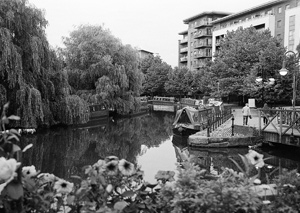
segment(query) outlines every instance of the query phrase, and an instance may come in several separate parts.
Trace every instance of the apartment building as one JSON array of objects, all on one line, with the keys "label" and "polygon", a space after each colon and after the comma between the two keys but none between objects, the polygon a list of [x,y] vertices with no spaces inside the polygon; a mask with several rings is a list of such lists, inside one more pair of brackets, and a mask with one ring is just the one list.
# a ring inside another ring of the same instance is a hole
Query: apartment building
[{"label": "apartment building", "polygon": [[204,12],[184,20],[183,22],[188,25],[188,30],[178,33],[183,37],[179,42],[179,55],[178,62],[179,60],[178,67],[187,66],[189,70],[196,70],[200,68],[205,65],[205,60],[211,60],[212,56],[212,26],[213,28],[212,22],[218,19],[228,15],[231,13],[219,12]]},{"label": "apartment building", "polygon": [[252,26],[258,30],[262,30],[269,29],[272,36],[280,38],[282,41],[284,46],[289,50],[295,51],[298,43],[299,45],[300,31],[300,0],[275,0],[245,10],[237,13],[235,13],[219,19],[212,22],[213,26],[212,41],[212,53],[213,55],[218,52],[220,41],[227,33],[227,31],[232,31],[237,29],[240,27],[246,28]]},{"label": "apartment building", "polygon": [[[211,42],[211,49],[208,51],[209,47],[203,48],[205,52],[200,52],[205,55],[204,59],[209,58],[211,59],[218,51],[221,39],[226,35],[228,31],[232,31],[241,27],[245,28],[253,26],[258,30],[270,29],[271,35],[280,38],[284,46],[289,50],[295,51],[297,46],[300,42],[300,0],[274,0],[245,10],[237,13],[230,14],[220,13],[218,18],[211,20],[210,25],[211,35],[209,38]],[[195,57],[195,46],[191,43],[197,41],[194,34],[196,32],[193,22],[197,19],[192,17],[183,21],[189,24],[189,29],[179,34],[183,36],[183,39],[179,41],[179,66],[187,66],[189,69],[194,70],[200,68],[199,64],[203,58]]]}]

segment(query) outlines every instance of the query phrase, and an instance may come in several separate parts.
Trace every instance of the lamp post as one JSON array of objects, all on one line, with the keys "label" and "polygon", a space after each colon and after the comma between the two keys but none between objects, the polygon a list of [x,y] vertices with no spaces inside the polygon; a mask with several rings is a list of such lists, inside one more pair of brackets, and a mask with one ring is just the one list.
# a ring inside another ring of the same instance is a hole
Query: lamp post
[{"label": "lamp post", "polygon": [[261,81],[262,85],[262,90],[263,88],[262,95],[262,102],[264,102],[264,91],[265,87],[264,83],[266,82],[270,85],[273,85],[275,81],[275,79],[273,78],[268,78],[267,81],[263,78],[265,78],[264,74],[264,70],[262,68],[261,70],[261,76],[257,76],[256,80],[259,84]]},{"label": "lamp post", "polygon": [[[297,72],[296,67],[293,72],[293,83],[292,85],[293,89],[292,106],[293,113],[292,118],[293,116],[292,125],[292,130],[291,137],[293,137],[293,129],[295,118],[295,112],[296,94],[296,78]],[[292,54],[293,56],[295,66],[298,63],[297,58],[297,54],[294,52],[290,50],[285,53],[282,67],[279,71],[280,75],[284,76],[290,71],[285,68],[286,64],[286,61],[287,55]]]}]

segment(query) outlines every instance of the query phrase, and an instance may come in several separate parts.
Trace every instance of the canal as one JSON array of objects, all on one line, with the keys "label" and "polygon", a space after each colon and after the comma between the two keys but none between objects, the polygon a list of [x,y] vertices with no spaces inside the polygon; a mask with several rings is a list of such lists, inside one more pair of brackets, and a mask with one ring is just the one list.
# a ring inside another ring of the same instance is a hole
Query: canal
[{"label": "canal", "polygon": [[[80,128],[58,128],[45,131],[34,134],[22,135],[20,142],[22,148],[31,143],[34,146],[23,154],[23,166],[35,165],[36,169],[48,173],[52,173],[59,177],[68,179],[71,175],[77,175],[81,172],[81,168],[86,165],[92,165],[100,159],[113,155],[131,162],[140,166],[145,173],[144,179],[149,182],[155,182],[154,175],[160,170],[167,170],[176,171],[176,163],[183,161],[186,156],[190,156],[199,165],[205,168],[212,173],[219,173],[223,167],[236,168],[228,158],[239,159],[238,154],[246,154],[249,148],[213,149],[206,149],[186,148],[186,139],[177,136],[173,136],[172,129],[172,125],[175,114],[171,113],[157,112],[153,112],[139,117],[115,120],[111,119],[100,122],[95,126]],[[267,147],[259,150],[266,157],[274,157],[266,162],[269,169],[283,168],[300,170],[300,151],[282,148]]]}]

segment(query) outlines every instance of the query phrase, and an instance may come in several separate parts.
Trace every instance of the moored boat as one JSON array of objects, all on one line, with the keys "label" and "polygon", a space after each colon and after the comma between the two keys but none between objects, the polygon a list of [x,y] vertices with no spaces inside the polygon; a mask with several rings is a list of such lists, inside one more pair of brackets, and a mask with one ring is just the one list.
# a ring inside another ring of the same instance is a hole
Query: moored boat
[{"label": "moored boat", "polygon": [[184,108],[177,110],[175,118],[173,125],[173,133],[179,135],[190,135],[200,131],[206,128],[208,119],[212,113],[212,109],[210,108],[195,109],[195,108],[188,106],[184,107]]}]

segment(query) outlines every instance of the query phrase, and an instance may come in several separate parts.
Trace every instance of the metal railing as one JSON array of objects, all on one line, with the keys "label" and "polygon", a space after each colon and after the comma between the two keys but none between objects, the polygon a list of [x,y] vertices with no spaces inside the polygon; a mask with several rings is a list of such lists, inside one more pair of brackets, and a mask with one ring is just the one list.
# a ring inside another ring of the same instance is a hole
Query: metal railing
[{"label": "metal railing", "polygon": [[209,116],[207,123],[207,137],[210,137],[210,133],[216,129],[231,118],[232,117],[232,113],[231,108],[225,108],[224,110],[217,113],[211,113]]}]

